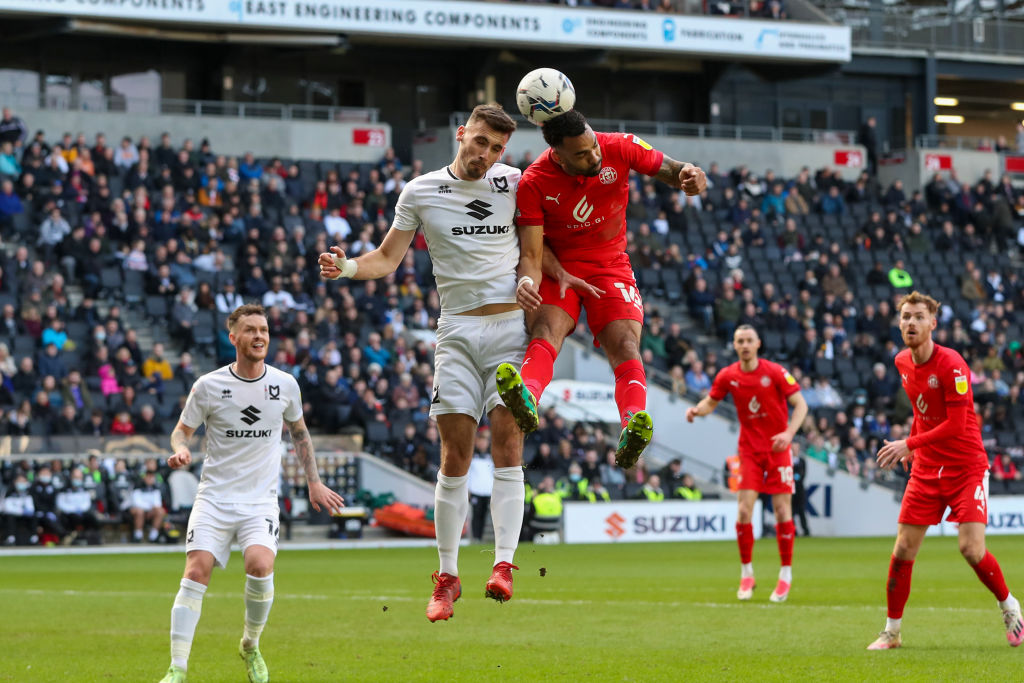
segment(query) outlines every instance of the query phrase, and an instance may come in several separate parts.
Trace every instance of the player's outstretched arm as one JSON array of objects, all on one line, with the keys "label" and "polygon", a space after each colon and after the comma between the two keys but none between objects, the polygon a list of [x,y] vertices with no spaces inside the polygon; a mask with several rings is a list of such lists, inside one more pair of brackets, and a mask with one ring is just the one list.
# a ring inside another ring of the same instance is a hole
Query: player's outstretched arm
[{"label": "player's outstretched arm", "polygon": [[691,163],[682,162],[672,159],[666,155],[663,159],[661,166],[654,177],[675,188],[683,190],[686,195],[691,196],[698,195],[707,188],[707,179],[704,171]]},{"label": "player's outstretched arm", "polygon": [[605,291],[594,286],[568,272],[561,264],[546,242],[544,246],[542,267],[543,273],[558,282],[560,291],[560,297],[564,298],[566,291],[571,288],[581,294],[598,298],[604,295]]},{"label": "player's outstretched arm", "polygon": [[797,391],[788,398],[788,402],[793,408],[788,424],[787,430],[772,437],[772,451],[779,452],[783,451],[791,444],[792,440],[802,425],[808,413],[809,408],[801,392]]},{"label": "player's outstretched arm", "polygon": [[719,403],[719,401],[714,399],[709,396],[705,396],[698,404],[689,408],[686,414],[686,418],[689,423],[693,423],[695,418],[705,416],[713,412]]},{"label": "player's outstretched arm", "polygon": [[379,279],[395,271],[410,247],[416,230],[402,230],[392,227],[387,233],[380,247],[354,259],[347,259],[344,252],[339,246],[331,246],[328,252],[320,253],[318,260],[321,276],[325,279],[338,279],[342,277],[359,280]]},{"label": "player's outstretched arm", "polygon": [[542,274],[542,267],[544,251],[543,234],[543,226],[520,226],[517,231],[520,243],[520,259],[517,270],[518,276],[516,294],[518,303],[525,311],[530,312],[537,310],[542,302],[539,290]]},{"label": "player's outstretched arm", "polygon": [[330,489],[321,482],[316,463],[311,437],[302,417],[293,422],[285,421],[291,437],[296,456],[304,471],[307,482],[310,504],[319,513],[322,505],[331,514],[337,514],[344,505],[343,497]]},{"label": "player's outstretched arm", "polygon": [[192,461],[191,453],[188,445],[195,431],[194,428],[189,427],[179,420],[170,437],[171,446],[174,453],[168,460],[168,466],[174,469],[176,469],[190,465]]}]

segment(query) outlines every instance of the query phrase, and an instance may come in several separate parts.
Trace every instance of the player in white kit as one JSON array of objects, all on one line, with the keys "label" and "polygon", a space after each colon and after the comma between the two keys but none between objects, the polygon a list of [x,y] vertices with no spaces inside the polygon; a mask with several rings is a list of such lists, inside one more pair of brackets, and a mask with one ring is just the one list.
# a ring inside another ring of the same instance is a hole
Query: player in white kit
[{"label": "player in white kit", "polygon": [[264,364],[269,340],[268,322],[262,305],[248,304],[237,308],[228,318],[229,339],[236,348],[236,362],[196,379],[170,441],[175,454],[167,460],[171,468],[187,467],[193,460],[187,443],[201,423],[206,425],[207,455],[186,535],[186,567],[171,613],[171,665],[161,683],[185,683],[187,662],[203,599],[214,566],[227,567],[232,542],[236,539],[243,552],[246,574],[244,632],[238,649],[252,683],[268,682],[269,676],[258,642],[273,601],[273,572],[279,533],[278,482],[281,459],[282,424],[287,425],[296,455],[306,474],[311,506],[318,511],[323,507],[334,514],[344,505],[343,498],[320,482],[310,436],[304,421],[299,387],[293,376]]},{"label": "player in white kit", "polygon": [[422,227],[433,264],[440,300],[431,415],[436,417],[441,440],[441,466],[435,491],[435,529],[441,567],[433,576],[435,587],[425,613],[431,622],[448,619],[461,592],[457,561],[459,543],[469,510],[467,475],[474,449],[474,439],[482,414],[487,413],[491,427],[494,480],[490,508],[495,534],[495,562],[484,595],[502,602],[512,597],[512,568],[523,516],[524,484],[522,465],[523,436],[498,395],[494,379],[496,368],[508,355],[521,360],[528,341],[523,310],[533,311],[541,304],[531,284],[540,282],[541,235],[519,235],[514,224],[516,190],[521,174],[518,169],[498,163],[516,123],[497,105],[476,106],[465,125],[457,128],[458,152],[451,165],[412,179],[400,193],[393,224],[378,249],[350,260],[338,246],[319,256],[322,277],[333,279],[344,277],[363,280],[385,277],[401,265],[417,230]]}]

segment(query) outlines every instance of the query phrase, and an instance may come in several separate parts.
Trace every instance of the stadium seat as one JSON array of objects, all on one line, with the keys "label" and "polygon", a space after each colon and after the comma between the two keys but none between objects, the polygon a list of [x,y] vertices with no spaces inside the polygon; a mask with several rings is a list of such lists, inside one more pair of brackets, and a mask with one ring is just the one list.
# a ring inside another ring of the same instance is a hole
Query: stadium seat
[{"label": "stadium seat", "polygon": [[166,322],[168,311],[168,305],[165,297],[161,295],[152,295],[145,298],[145,313],[152,322]]},{"label": "stadium seat", "polygon": [[833,360],[817,357],[814,361],[814,371],[816,375],[831,378],[835,373],[835,365]]},{"label": "stadium seat", "polygon": [[121,268],[117,267],[106,267],[101,270],[100,279],[100,285],[102,289],[107,296],[112,296],[122,301],[124,293],[123,288],[124,281]]},{"label": "stadium seat", "polygon": [[381,445],[387,443],[390,435],[388,425],[383,422],[373,421],[366,425],[365,432],[365,436],[367,444]]},{"label": "stadium seat", "polygon": [[126,304],[133,305],[139,304],[144,300],[145,294],[145,275],[142,271],[129,270],[124,272],[123,293],[123,297]]},{"label": "stadium seat", "polygon": [[28,356],[34,356],[37,346],[36,340],[32,336],[24,334],[20,334],[14,337],[11,350],[11,354],[15,357]]}]

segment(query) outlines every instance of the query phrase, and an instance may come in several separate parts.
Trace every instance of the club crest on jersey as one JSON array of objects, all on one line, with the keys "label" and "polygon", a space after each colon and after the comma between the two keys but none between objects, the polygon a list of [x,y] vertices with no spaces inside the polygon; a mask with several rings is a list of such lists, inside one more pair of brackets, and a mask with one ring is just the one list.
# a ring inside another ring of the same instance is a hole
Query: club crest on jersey
[{"label": "club crest on jersey", "polygon": [[938,377],[933,374],[928,377],[927,383],[930,388],[934,389],[938,389],[940,385]]},{"label": "club crest on jersey", "polygon": [[600,172],[599,177],[600,183],[608,185],[614,183],[617,179],[617,171],[611,167],[605,167]]},{"label": "club crest on jersey", "polygon": [[266,400],[280,400],[280,385],[270,385],[265,387],[266,396],[265,397]]},{"label": "club crest on jersey", "polygon": [[954,369],[955,383],[955,388],[958,394],[963,395],[967,393],[969,389],[969,381],[967,376],[963,373],[961,369]]},{"label": "club crest on jersey", "polygon": [[492,192],[503,193],[509,193],[509,187],[508,178],[504,176],[491,178],[490,177],[489,182]]},{"label": "club crest on jersey", "polygon": [[766,375],[764,375],[760,378],[760,382],[763,387],[766,387],[770,386],[771,382],[770,378]]}]

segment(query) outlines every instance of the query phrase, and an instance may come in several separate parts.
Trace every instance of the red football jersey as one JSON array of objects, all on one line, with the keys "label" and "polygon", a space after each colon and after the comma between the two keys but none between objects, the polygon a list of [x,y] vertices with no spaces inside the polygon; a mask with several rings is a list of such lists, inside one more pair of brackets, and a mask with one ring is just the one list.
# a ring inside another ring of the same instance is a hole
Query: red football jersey
[{"label": "red football jersey", "polygon": [[629,199],[628,173],[630,169],[652,177],[660,168],[664,155],[637,136],[630,134],[594,132],[602,153],[602,169],[596,177],[570,176],[553,160],[550,147],[524,171],[517,193],[517,223],[521,226],[543,225],[545,240],[561,262],[583,261],[605,263],[622,254],[626,246],[626,230],[625,213]]},{"label": "red football jersey", "polygon": [[728,394],[732,395],[741,428],[739,437],[738,452],[742,455],[751,455],[772,452],[772,437],[787,430],[789,417],[788,397],[798,392],[800,388],[795,378],[779,364],[760,358],[754,371],[746,372],[742,371],[740,362],[736,362],[720,370],[716,376],[709,394],[712,399],[722,401]]},{"label": "red football jersey", "polygon": [[924,363],[916,366],[908,348],[897,354],[895,364],[908,397],[913,406],[915,435],[922,435],[938,427],[947,417],[947,407],[967,406],[966,428],[927,445],[914,447],[914,464],[933,467],[952,466],[971,466],[988,467],[987,455],[982,443],[980,428],[974,410],[973,392],[970,382],[970,372],[965,361],[955,350],[935,344],[931,357]]}]

